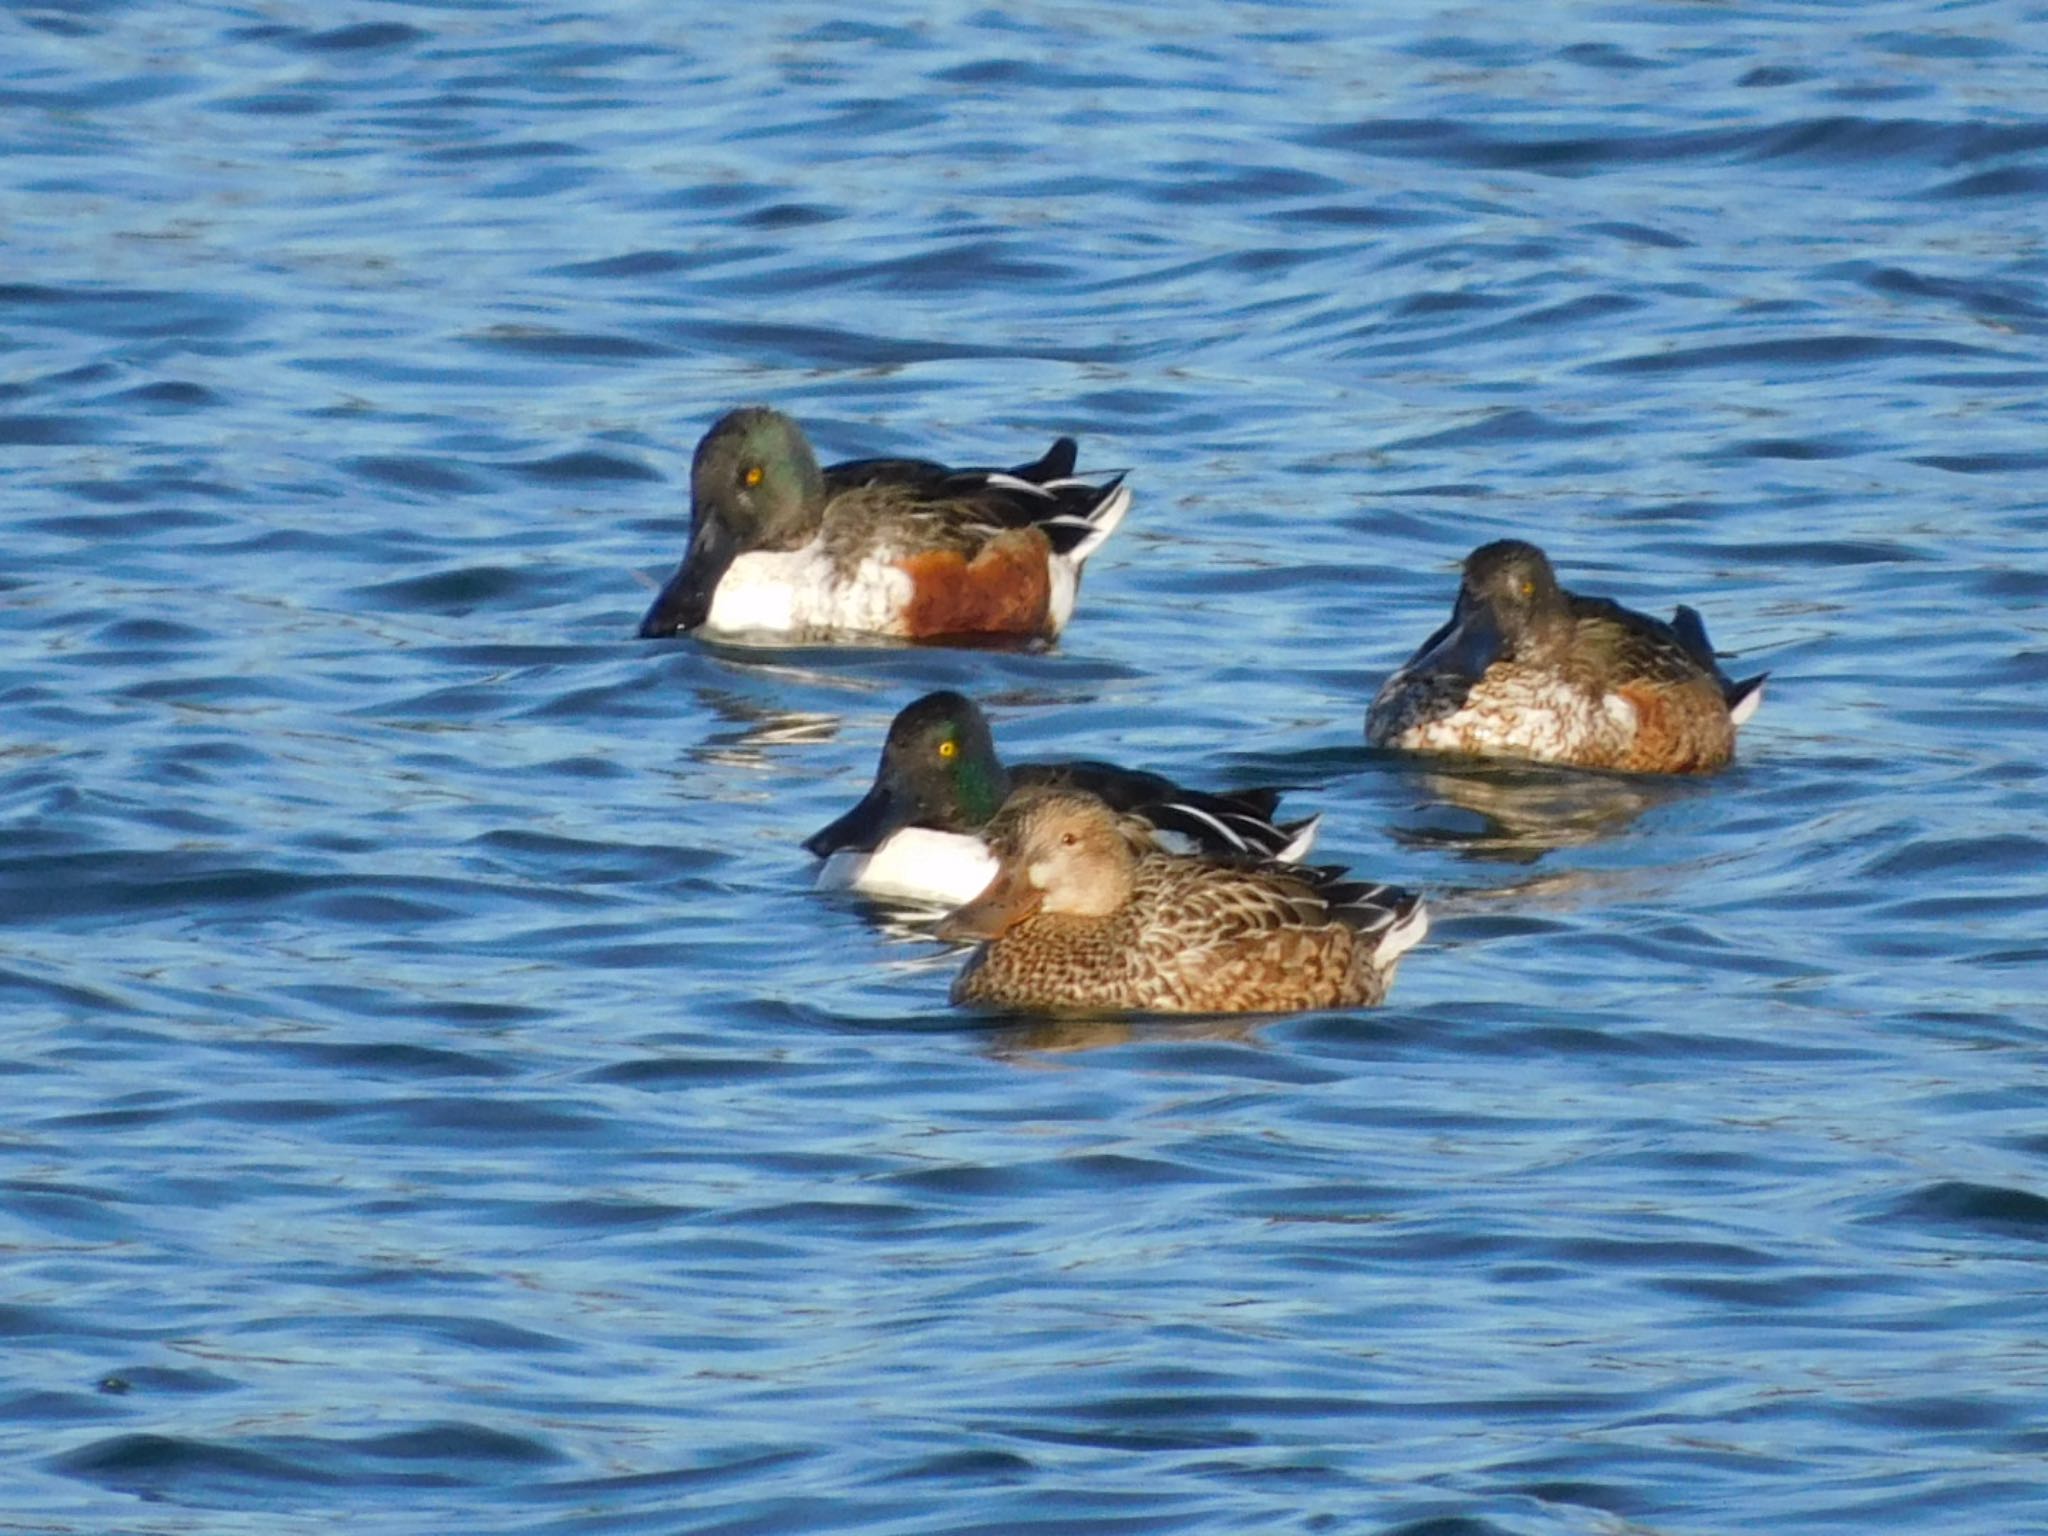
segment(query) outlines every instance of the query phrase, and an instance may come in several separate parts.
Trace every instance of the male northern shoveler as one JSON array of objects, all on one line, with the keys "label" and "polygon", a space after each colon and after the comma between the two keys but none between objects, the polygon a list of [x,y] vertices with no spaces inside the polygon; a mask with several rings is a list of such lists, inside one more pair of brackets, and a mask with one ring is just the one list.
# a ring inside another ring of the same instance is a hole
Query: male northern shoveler
[{"label": "male northern shoveler", "polygon": [[1006,769],[996,753],[987,719],[973,701],[954,691],[939,691],[921,697],[900,711],[889,729],[872,789],[855,807],[804,841],[805,849],[824,860],[818,886],[856,890],[872,896],[943,906],[963,905],[984,890],[996,872],[996,861],[979,834],[1007,800],[1021,787],[1065,786],[1083,789],[1193,847],[1292,862],[1312,846],[1319,817],[1278,827],[1272,821],[1281,792],[1262,788],[1217,795],[1188,790],[1159,775],[1088,761],[1021,764]]},{"label": "male northern shoveler", "polygon": [[692,464],[692,532],[682,563],[650,608],[638,631],[644,639],[690,630],[804,637],[862,634],[921,640],[978,636],[1055,637],[1072,613],[1083,563],[1117,526],[1130,502],[1121,475],[1100,483],[1075,477],[1076,443],[1062,436],[1039,461],[1007,469],[954,469],[922,460],[868,459],[821,468],[800,427],[778,411],[754,406],[725,414],[700,442]]},{"label": "male northern shoveler", "polygon": [[1419,896],[1390,886],[1346,883],[1340,870],[1167,854],[1140,823],[1118,815],[1096,797],[1064,789],[1020,793],[992,822],[987,833],[1001,860],[997,877],[982,897],[948,917],[939,937],[984,940],[952,986],[952,1001],[1025,1011],[1268,1012],[1375,1004],[1383,999],[1396,960],[1428,930]]},{"label": "male northern shoveler", "polygon": [[1452,617],[1382,686],[1366,717],[1366,739],[1373,745],[1418,751],[1513,757],[1635,772],[1686,773],[1719,769],[1733,757],[1737,729],[1760,705],[1766,673],[1736,683],[1720,669],[1698,613],[1681,605],[1669,625],[1605,599],[1579,596],[1561,588],[1547,556],[1531,543],[1507,539],[1482,546],[1467,557]]}]

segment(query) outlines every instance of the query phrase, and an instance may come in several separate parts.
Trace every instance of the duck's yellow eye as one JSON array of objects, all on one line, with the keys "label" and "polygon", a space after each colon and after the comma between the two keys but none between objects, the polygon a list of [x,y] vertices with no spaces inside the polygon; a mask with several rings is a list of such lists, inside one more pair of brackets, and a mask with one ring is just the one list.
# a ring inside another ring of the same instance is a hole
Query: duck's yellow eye
[{"label": "duck's yellow eye", "polygon": [[957,742],[949,739],[941,742],[937,748],[940,758],[949,760],[957,756],[959,748]]},{"label": "duck's yellow eye", "polygon": [[745,470],[742,478],[745,486],[751,488],[758,486],[764,478],[762,467],[754,464]]},{"label": "duck's yellow eye", "polygon": [[1532,597],[1534,592],[1534,585],[1532,581],[1525,580],[1520,585],[1520,593],[1525,598]]}]

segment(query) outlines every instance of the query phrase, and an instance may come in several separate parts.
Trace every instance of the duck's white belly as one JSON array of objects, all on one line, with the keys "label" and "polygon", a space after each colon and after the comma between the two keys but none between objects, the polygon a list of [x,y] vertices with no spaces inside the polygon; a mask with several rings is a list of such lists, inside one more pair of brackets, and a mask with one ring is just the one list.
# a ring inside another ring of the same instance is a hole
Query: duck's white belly
[{"label": "duck's white belly", "polygon": [[894,833],[872,852],[839,851],[830,856],[819,871],[816,884],[821,888],[854,890],[878,898],[950,908],[964,905],[982,894],[996,873],[997,859],[977,837],[922,828],[904,828]]},{"label": "duck's white belly", "polygon": [[839,631],[901,635],[901,617],[912,596],[911,578],[900,567],[882,560],[866,560],[843,578],[815,541],[793,552],[755,551],[736,556],[718,584],[703,629],[725,634],[760,633],[786,635]]}]

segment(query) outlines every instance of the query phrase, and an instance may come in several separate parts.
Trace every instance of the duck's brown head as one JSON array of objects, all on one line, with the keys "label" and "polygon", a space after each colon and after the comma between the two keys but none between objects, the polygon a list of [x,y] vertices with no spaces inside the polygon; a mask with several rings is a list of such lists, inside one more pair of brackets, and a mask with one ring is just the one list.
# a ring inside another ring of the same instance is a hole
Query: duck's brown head
[{"label": "duck's brown head", "polygon": [[979,898],[952,914],[939,930],[942,938],[994,940],[1036,913],[1106,918],[1131,900],[1138,856],[1154,845],[1142,824],[1120,816],[1096,796],[1074,790],[1027,790],[1014,794],[983,834],[999,861],[998,874]]}]

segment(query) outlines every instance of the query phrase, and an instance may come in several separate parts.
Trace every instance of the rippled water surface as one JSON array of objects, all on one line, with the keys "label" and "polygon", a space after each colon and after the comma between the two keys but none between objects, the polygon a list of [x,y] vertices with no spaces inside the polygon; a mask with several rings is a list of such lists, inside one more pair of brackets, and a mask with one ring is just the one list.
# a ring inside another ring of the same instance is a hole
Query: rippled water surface
[{"label": "rippled water surface", "polygon": [[[2048,804],[2048,7],[2008,4],[907,6],[134,5],[17,5],[0,20],[0,819],[0,986],[11,1088],[0,1146],[1,1526],[40,1532],[1278,1532],[2009,1532],[2047,1527]],[[952,956],[813,891],[799,841],[862,790],[894,710],[941,685],[981,697],[1011,755],[1101,755],[1213,784],[1293,783],[1335,860],[1427,890],[1437,922],[1380,1011],[1176,1027],[978,1023],[945,1007]],[[751,400],[791,410],[830,458],[901,452],[1014,463],[1072,431],[1089,467],[1130,469],[1138,500],[1054,651],[747,650],[628,638],[683,543],[689,450],[718,410]],[[1361,746],[1372,688],[1445,613],[1464,550],[1507,533],[1539,540],[1581,589],[1703,611],[1733,670],[1774,674],[1736,769],[1705,784],[1423,769]]]}]

